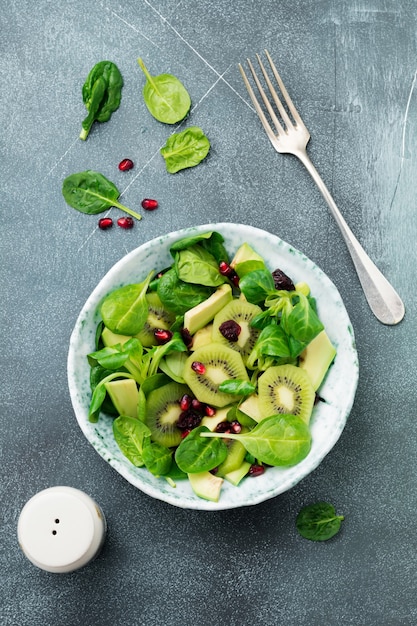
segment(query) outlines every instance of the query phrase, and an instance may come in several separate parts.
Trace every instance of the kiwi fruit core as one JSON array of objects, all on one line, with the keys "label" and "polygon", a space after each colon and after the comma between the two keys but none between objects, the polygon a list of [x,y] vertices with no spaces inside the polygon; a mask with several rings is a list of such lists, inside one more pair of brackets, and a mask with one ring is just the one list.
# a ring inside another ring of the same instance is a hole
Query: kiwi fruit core
[{"label": "kiwi fruit core", "polygon": [[314,404],[315,396],[315,392],[309,377],[301,368],[289,364],[271,367],[260,376],[258,383],[259,405],[263,417],[267,417],[275,414],[291,414],[299,416],[304,422],[309,423]]}]

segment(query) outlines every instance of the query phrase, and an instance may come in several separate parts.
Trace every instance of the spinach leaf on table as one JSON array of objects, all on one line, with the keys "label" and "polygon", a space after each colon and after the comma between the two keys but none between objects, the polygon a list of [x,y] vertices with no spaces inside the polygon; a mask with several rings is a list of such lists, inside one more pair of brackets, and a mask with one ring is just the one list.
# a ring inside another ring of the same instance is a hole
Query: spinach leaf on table
[{"label": "spinach leaf on table", "polygon": [[183,169],[194,167],[200,163],[207,155],[210,149],[210,142],[204,133],[201,128],[193,126],[188,128],[181,132],[172,134],[168,139],[164,147],[159,150],[165,161],[167,171],[173,174]]},{"label": "spinach leaf on table", "polygon": [[82,130],[80,134],[80,139],[86,140],[94,121],[105,122],[109,120],[113,112],[119,108],[122,93],[123,79],[118,67],[113,63],[109,61],[101,61],[94,66],[90,72],[82,88],[82,93],[83,101],[89,113],[82,123]]},{"label": "spinach leaf on table", "polygon": [[336,514],[334,506],[326,502],[319,502],[303,507],[298,514],[296,520],[296,527],[301,536],[312,541],[324,541],[329,539],[339,532],[344,516]]},{"label": "spinach leaf on table", "polygon": [[100,173],[92,170],[86,170],[86,171],[70,175],[63,181],[62,193],[67,204],[73,208],[83,213],[90,214],[98,214],[114,206],[118,208],[139,220],[142,219],[140,215],[118,202],[118,198],[120,193],[115,185]]},{"label": "spinach leaf on table", "polygon": [[286,414],[273,415],[262,420],[249,432],[236,434],[230,433],[202,432],[201,436],[205,438],[220,437],[235,439],[241,442],[249,454],[253,455],[259,462],[274,466],[288,466],[297,464],[307,456],[311,447],[311,436],[308,426],[298,416]]},{"label": "spinach leaf on table", "polygon": [[143,95],[145,103],[149,111],[154,118],[161,122],[169,124],[174,124],[185,118],[189,111],[191,104],[191,100],[189,95],[183,84],[174,76],[166,73],[155,76],[151,76],[142,59],[138,58],[138,63],[145,75],[147,80],[143,89]]}]

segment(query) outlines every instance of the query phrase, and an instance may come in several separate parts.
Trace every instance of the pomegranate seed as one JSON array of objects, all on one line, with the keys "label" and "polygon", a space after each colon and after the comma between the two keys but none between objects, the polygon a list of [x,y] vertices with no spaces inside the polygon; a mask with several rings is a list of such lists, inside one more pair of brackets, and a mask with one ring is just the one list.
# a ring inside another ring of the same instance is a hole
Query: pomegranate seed
[{"label": "pomegranate seed", "polygon": [[162,329],[157,329],[154,331],[154,335],[159,344],[164,344],[168,342],[172,338],[173,334],[170,330]]},{"label": "pomegranate seed", "polygon": [[154,199],[144,198],[146,199],[143,199],[141,204],[144,209],[147,210],[151,211],[157,209],[158,207],[158,201]]},{"label": "pomegranate seed", "polygon": [[134,221],[132,217],[122,217],[117,220],[117,224],[122,228],[127,229],[132,229],[134,225]]},{"label": "pomegranate seed", "polygon": [[193,398],[191,402],[191,404],[192,408],[198,411],[201,411],[203,407],[202,408],[202,404],[198,399],[194,398]]},{"label": "pomegranate seed", "polygon": [[264,466],[260,465],[253,464],[250,468],[248,473],[249,475],[254,477],[262,475],[265,471],[265,470]]},{"label": "pomegranate seed", "polygon": [[183,439],[192,431],[188,430],[183,430],[181,433],[181,438]]},{"label": "pomegranate seed", "polygon": [[123,171],[127,171],[133,168],[134,166],[134,164],[132,160],[130,159],[123,159],[119,164],[118,166],[119,170]]},{"label": "pomegranate seed", "polygon": [[191,365],[191,367],[196,374],[204,375],[206,371],[206,368],[203,363],[196,361],[194,361]]},{"label": "pomegranate seed", "polygon": [[219,264],[219,273],[225,276],[229,276],[234,273],[234,271],[230,266],[229,264],[224,261],[221,261]]},{"label": "pomegranate seed", "polygon": [[242,431],[242,427],[240,423],[237,421],[232,421],[230,425],[231,431],[232,432],[236,434],[238,434]]},{"label": "pomegranate seed", "polygon": [[241,327],[236,321],[232,320],[227,320],[220,325],[219,328],[220,333],[229,341],[236,342],[238,341],[238,338],[241,331]]},{"label": "pomegranate seed", "polygon": [[212,417],[216,414],[216,410],[212,407],[208,405],[206,405],[204,411],[206,416],[211,417]]},{"label": "pomegranate seed", "polygon": [[184,411],[188,410],[191,406],[191,398],[188,394],[184,394],[181,399],[180,402],[180,407],[182,411]]},{"label": "pomegranate seed", "polygon": [[227,422],[220,422],[216,427],[215,432],[222,433],[230,433],[231,429],[230,428],[230,423],[226,421]]},{"label": "pomegranate seed", "polygon": [[103,230],[105,230],[111,228],[113,225],[113,220],[109,217],[104,217],[106,218],[101,218],[98,223],[99,228]]}]

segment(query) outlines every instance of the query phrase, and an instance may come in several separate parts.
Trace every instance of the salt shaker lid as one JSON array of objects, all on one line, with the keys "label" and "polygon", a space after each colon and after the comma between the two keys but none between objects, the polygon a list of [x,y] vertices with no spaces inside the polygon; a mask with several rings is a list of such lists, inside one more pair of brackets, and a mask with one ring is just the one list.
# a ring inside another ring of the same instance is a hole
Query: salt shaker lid
[{"label": "salt shaker lid", "polygon": [[18,540],[23,552],[30,561],[40,568],[50,572],[61,573],[71,572],[84,566],[96,557],[100,550],[104,541],[106,532],[106,520],[100,507],[90,496],[75,488],[64,486],[58,486],[46,489],[33,496],[22,509],[18,523]]}]

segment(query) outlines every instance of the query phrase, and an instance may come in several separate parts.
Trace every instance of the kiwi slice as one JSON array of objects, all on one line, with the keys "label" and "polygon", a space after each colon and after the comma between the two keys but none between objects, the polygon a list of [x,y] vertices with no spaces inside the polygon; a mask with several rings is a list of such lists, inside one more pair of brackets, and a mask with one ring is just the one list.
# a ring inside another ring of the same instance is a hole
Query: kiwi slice
[{"label": "kiwi slice", "polygon": [[146,417],[145,421],[151,432],[151,439],[167,447],[177,446],[181,441],[181,431],[176,425],[179,417],[182,411],[180,407],[180,401],[183,395],[189,391],[187,387],[176,382],[172,382],[150,392],[147,398],[146,405]]},{"label": "kiwi slice", "polygon": [[248,381],[248,375],[240,354],[227,346],[217,343],[213,343],[196,349],[187,360],[184,367],[183,378],[195,396],[202,402],[217,407],[222,407],[236,401],[236,396],[219,391],[218,387],[223,381],[236,379]]},{"label": "kiwi slice", "polygon": [[305,371],[294,365],[287,364],[269,368],[259,377],[258,384],[259,406],[263,417],[278,414],[291,414],[299,416],[304,422],[309,423],[315,399],[315,392],[309,377]]},{"label": "kiwi slice", "polygon": [[[253,319],[262,312],[260,307],[247,301],[237,300],[233,300],[224,307],[214,318],[212,334],[213,341],[226,345],[241,354],[244,363],[245,363],[255,344],[260,332],[260,330],[251,327],[250,324]],[[231,321],[235,322],[241,329],[236,340],[230,340],[228,337],[227,329],[222,332],[220,328],[223,323]]]},{"label": "kiwi slice", "polygon": [[172,324],[175,320],[175,316],[165,308],[157,293],[155,292],[151,292],[146,295],[149,310],[147,319],[144,327],[136,336],[141,342],[143,346],[150,347],[157,344],[154,334],[155,329],[169,329]]}]

